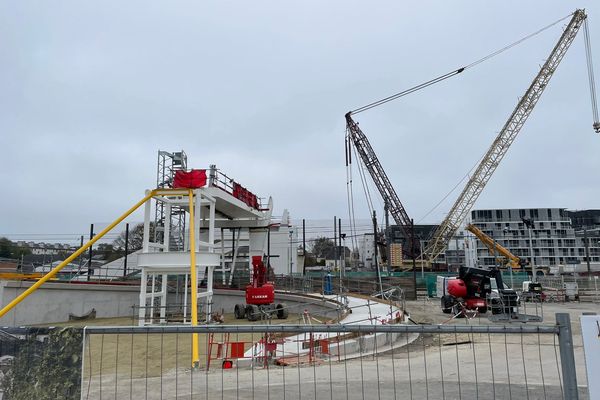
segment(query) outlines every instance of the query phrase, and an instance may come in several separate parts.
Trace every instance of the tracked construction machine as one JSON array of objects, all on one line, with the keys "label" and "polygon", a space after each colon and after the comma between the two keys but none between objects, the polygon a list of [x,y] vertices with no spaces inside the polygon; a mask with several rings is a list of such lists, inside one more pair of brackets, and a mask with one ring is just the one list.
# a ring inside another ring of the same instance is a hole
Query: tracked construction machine
[{"label": "tracked construction machine", "polygon": [[513,319],[518,316],[519,297],[516,291],[507,287],[503,282],[500,270],[496,268],[488,269],[468,267],[460,267],[458,277],[437,277],[441,285],[441,308],[444,313],[451,313],[455,316],[465,316],[465,310],[477,311],[483,314],[490,310],[493,315],[505,314]]},{"label": "tracked construction machine", "polygon": [[267,267],[264,263],[261,256],[252,256],[252,263],[253,270],[252,275],[252,280],[250,284],[245,287],[245,294],[246,304],[236,304],[234,310],[235,319],[242,319],[245,317],[250,321],[255,321],[260,319],[264,316],[270,318],[275,315],[279,319],[287,319],[288,315],[288,309],[284,303],[275,303],[275,295],[273,282],[267,282]]}]

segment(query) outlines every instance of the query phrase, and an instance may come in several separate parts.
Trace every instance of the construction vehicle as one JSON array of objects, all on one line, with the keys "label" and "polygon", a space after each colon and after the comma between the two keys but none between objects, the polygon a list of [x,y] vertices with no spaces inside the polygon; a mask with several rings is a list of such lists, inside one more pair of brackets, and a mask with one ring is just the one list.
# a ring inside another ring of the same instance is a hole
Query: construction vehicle
[{"label": "construction vehicle", "polygon": [[[401,227],[406,238],[411,238],[411,243],[407,246],[403,246],[403,251],[410,256],[414,255],[414,251],[419,245],[415,246],[415,241],[409,228],[412,226],[412,220],[408,215],[398,196],[376,154],[366,136],[362,131],[357,123],[352,119],[352,115],[356,110],[345,114],[347,129],[347,140],[350,139],[366,168],[369,172],[386,206],[387,210],[392,216],[397,225]],[[351,153],[348,144],[346,147],[346,167],[352,162]],[[385,250],[382,254],[386,254]]]},{"label": "construction vehicle", "polygon": [[472,233],[489,249],[490,253],[495,255],[498,254],[502,255],[506,261],[503,265],[510,267],[514,269],[519,269],[528,263],[526,260],[520,258],[509,251],[509,250],[502,246],[489,236],[487,235],[477,227],[472,224],[468,224],[465,229]]},{"label": "construction vehicle", "polygon": [[[445,251],[449,242],[472,208],[481,193],[528,118],[577,34],[580,28],[584,25],[586,51],[594,122],[593,129],[600,133],[600,128],[591,61],[591,49],[588,30],[586,22],[587,16],[583,10],[579,9],[572,14],[571,19],[547,59],[488,150],[480,162],[448,214],[430,238],[426,247],[423,251],[430,265],[434,263],[439,255]],[[498,53],[497,52],[478,61],[401,92],[358,108],[345,114],[347,129],[346,156],[346,167],[351,163],[351,152],[348,145],[349,141],[354,145],[365,167],[369,172],[387,208],[397,224],[401,227],[406,238],[410,238],[407,246],[402,249],[414,258],[419,248],[418,242],[412,233],[412,221],[407,214],[366,136],[353,119],[352,115],[374,108],[457,75]]]},{"label": "construction vehicle", "polygon": [[529,281],[524,281],[522,284],[522,290],[521,297],[522,301],[544,301],[545,297],[541,284],[537,282]]},{"label": "construction vehicle", "polygon": [[245,317],[250,321],[256,321],[264,317],[271,318],[274,314],[279,319],[287,319],[288,315],[288,309],[284,303],[275,303],[275,290],[273,282],[267,282],[267,268],[264,263],[261,256],[252,256],[252,262],[253,270],[251,283],[245,287],[245,294],[246,304],[236,304],[234,308],[234,314],[236,319],[242,319]]},{"label": "construction vehicle", "polygon": [[520,99],[516,107],[470,178],[464,189],[457,199],[446,217],[436,230],[424,251],[429,261],[433,263],[440,254],[444,252],[449,242],[472,208],[491,177],[533,110],[544,90],[573,41],[582,25],[584,25],[586,52],[588,63],[588,74],[590,78],[590,88],[594,121],[593,127],[596,132],[600,132],[600,128],[591,63],[591,49],[588,30],[586,21],[587,17],[584,10],[579,9],[574,12],[570,21],[564,30],[560,38],[526,92]]},{"label": "construction vehicle", "polygon": [[465,316],[465,310],[473,310],[483,314],[490,310],[492,314],[517,315],[520,299],[515,290],[509,288],[504,284],[500,270],[496,268],[489,269],[468,267],[460,267],[458,277],[449,278],[445,277],[437,277],[444,279],[441,300],[441,308],[444,313],[450,313],[458,317]]}]

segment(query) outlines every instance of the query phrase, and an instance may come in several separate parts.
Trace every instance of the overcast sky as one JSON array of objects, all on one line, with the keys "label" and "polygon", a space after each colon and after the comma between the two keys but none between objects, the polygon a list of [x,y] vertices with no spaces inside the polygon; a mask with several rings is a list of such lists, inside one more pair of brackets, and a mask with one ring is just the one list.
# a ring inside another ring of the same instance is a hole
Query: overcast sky
[{"label": "overcast sky", "polygon": [[[260,196],[273,196],[277,215],[286,207],[293,218],[322,219],[348,215],[344,158],[345,112],[467,64],[572,12],[577,6],[588,10],[597,77],[600,82],[600,4],[596,1],[502,1],[394,1],[363,2],[347,1],[138,1],[32,1],[2,2],[0,8],[0,140],[1,158],[0,235],[78,234],[87,232],[90,223],[107,224],[143,196],[144,190],[155,186],[157,150],[186,150],[191,168],[204,168],[213,163]],[[567,20],[524,44],[441,84],[356,116],[411,217],[417,222],[439,223],[459,193],[455,191],[434,213],[422,217],[456,185],[486,151],[557,40]],[[572,209],[600,208],[600,135],[594,135],[582,31],[572,46],[530,118],[476,204],[476,208],[566,207]],[[367,218],[369,214],[355,169],[355,216]]]}]

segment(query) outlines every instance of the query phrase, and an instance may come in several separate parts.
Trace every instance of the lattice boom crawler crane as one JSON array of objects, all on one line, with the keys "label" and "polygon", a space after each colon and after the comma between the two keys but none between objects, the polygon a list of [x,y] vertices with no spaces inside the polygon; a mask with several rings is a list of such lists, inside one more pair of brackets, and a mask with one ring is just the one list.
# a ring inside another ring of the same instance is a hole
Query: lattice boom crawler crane
[{"label": "lattice boom crawler crane", "polygon": [[276,314],[278,319],[287,319],[288,315],[288,309],[284,303],[275,303],[273,282],[267,282],[267,267],[265,266],[261,256],[253,256],[252,261],[253,271],[251,284],[247,285],[245,291],[246,304],[236,304],[234,309],[235,319],[242,319],[245,317],[250,321],[260,320],[263,315],[269,318]]}]

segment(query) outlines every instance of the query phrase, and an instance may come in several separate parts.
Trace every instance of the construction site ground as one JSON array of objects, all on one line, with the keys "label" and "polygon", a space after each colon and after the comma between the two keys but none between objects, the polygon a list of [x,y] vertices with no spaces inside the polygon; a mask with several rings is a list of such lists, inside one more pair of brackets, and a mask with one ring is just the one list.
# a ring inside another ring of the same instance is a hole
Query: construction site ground
[{"label": "construction site ground", "polygon": [[[116,352],[104,350],[103,378],[98,377],[98,360],[92,363],[94,371],[86,370],[84,388],[92,396],[97,393],[100,378],[105,390],[118,382],[115,398],[129,398],[129,393],[149,393],[148,398],[189,398],[191,392],[205,397],[242,398],[281,397],[285,392],[285,398],[424,398],[515,398],[546,399],[562,398],[560,378],[557,371],[556,346],[558,341],[554,335],[518,335],[424,335],[408,345],[403,345],[400,340],[395,350],[340,363],[334,359],[322,359],[317,363],[290,370],[273,365],[268,368],[236,368],[224,371],[217,364],[208,372],[189,369],[189,335],[182,335],[177,339],[150,335],[134,345],[134,354],[162,349],[164,359],[156,358],[147,366],[137,366],[132,380],[121,378],[129,374],[130,359],[119,361],[119,371],[108,372],[115,364]],[[544,325],[554,325],[555,313],[568,312],[571,316],[580,399],[587,399],[586,380],[579,316],[584,312],[599,312],[599,304],[587,303],[555,303],[544,305]],[[448,315],[441,312],[437,299],[422,299],[407,302],[406,307],[415,322],[430,324],[446,323],[450,325],[466,323],[484,325],[492,323],[484,316],[468,320],[462,319],[448,320]],[[112,350],[116,348],[115,337],[94,338],[93,348],[97,351],[110,342]],[[119,340],[119,347],[125,346],[123,353],[130,356],[126,342],[132,337],[124,334]],[[149,378],[137,379],[143,371],[148,371]],[[239,339],[259,339],[240,335]],[[494,357],[493,366],[490,370],[490,357]],[[171,369],[175,362],[180,368]]]},{"label": "construction site ground", "polygon": [[[154,377],[177,367],[188,367],[192,365],[191,358],[191,334],[143,334],[131,335],[121,334],[119,335],[89,335],[87,339],[86,348],[84,356],[84,375],[95,375],[100,374],[100,366],[102,366],[101,373],[109,375],[117,372],[121,375],[137,377]],[[103,318],[48,324],[42,326],[67,327],[106,326],[132,326],[132,317],[121,317],[119,318]],[[303,314],[289,314],[288,319],[251,322],[246,319],[237,320],[232,313],[224,315],[225,325],[274,324],[303,324]],[[240,333],[229,335],[229,342],[243,342],[245,350],[251,349],[252,343],[258,342],[261,338],[260,334]],[[198,334],[200,363],[201,368],[206,368],[209,336],[205,334]],[[215,334],[213,339],[216,344],[225,340],[224,335]],[[216,345],[212,352],[216,355]],[[317,324],[316,320],[312,320],[312,324]],[[318,315],[313,317],[321,319]],[[148,359],[148,362],[142,361]]]}]

